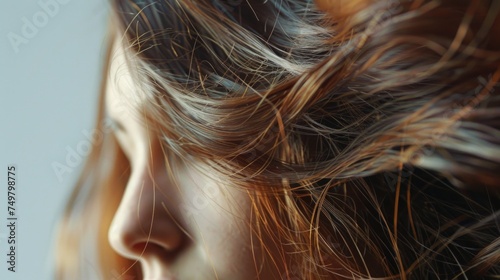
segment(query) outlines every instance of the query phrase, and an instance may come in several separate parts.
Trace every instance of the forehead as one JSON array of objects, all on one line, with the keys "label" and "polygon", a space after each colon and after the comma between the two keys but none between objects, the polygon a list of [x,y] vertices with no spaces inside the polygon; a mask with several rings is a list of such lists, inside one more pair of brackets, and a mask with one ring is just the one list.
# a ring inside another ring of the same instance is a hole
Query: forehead
[{"label": "forehead", "polygon": [[118,118],[123,117],[124,112],[132,112],[139,104],[139,96],[136,84],[132,76],[125,52],[125,50],[120,41],[117,38],[113,43],[108,63],[109,63],[108,71],[105,75],[106,80],[105,99],[105,105],[107,113],[112,117]]}]

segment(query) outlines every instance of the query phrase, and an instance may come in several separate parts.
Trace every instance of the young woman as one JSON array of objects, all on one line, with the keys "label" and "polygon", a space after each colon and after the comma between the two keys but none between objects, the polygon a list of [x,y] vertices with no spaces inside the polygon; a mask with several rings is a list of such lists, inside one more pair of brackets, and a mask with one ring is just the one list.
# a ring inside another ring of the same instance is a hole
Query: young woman
[{"label": "young woman", "polygon": [[392,0],[321,1],[303,0],[192,0],[132,1],[113,1],[110,47],[99,111],[95,145],[61,222],[57,272],[57,279],[85,279],[97,271],[102,279],[480,279],[500,277],[500,86],[500,1],[479,0]]}]

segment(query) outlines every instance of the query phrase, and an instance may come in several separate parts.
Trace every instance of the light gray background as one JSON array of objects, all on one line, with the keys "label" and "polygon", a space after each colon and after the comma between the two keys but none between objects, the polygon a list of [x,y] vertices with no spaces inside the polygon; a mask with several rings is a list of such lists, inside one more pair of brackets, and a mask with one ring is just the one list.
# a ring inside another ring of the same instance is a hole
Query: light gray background
[{"label": "light gray background", "polygon": [[[53,161],[65,164],[69,149],[76,150],[79,143],[87,139],[82,131],[91,131],[94,123],[102,62],[105,52],[104,40],[109,7],[105,0],[19,0],[5,2],[0,12],[0,218],[0,280],[27,279],[52,279],[51,247],[55,241],[53,237],[55,224],[82,164],[78,163],[72,168],[73,172],[61,174],[60,181],[52,166]],[[16,210],[18,219],[17,236],[17,254],[16,273],[7,271],[7,168],[8,164],[16,164],[17,170]],[[9,38],[12,33],[25,37],[26,41],[18,46],[17,53]],[[37,28],[36,32],[26,33],[29,39],[22,34],[26,24],[24,17]],[[52,3],[48,10],[42,3]]]}]

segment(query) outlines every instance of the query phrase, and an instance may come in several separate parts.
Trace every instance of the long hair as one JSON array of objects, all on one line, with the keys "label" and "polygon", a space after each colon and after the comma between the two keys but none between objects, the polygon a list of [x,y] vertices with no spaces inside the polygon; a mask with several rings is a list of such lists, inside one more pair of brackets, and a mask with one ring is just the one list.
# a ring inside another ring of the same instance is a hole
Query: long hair
[{"label": "long hair", "polygon": [[[282,261],[287,269],[284,279],[440,279],[500,277],[500,86],[500,2],[495,0],[447,1],[414,0],[331,2],[318,7],[310,0],[237,1],[233,0],[144,0],[140,1],[113,1],[113,14],[118,34],[129,51],[135,79],[146,101],[144,116],[162,138],[167,149],[181,158],[187,154],[196,156],[211,166],[215,175],[230,178],[232,185],[257,191],[253,208],[257,233],[267,233],[288,255]],[[123,155],[112,136],[104,132],[104,140],[94,147],[61,223],[60,251],[57,272],[60,279],[81,273],[84,234],[78,229],[79,224],[97,225],[99,271],[104,274],[114,271],[140,276],[139,267],[113,253],[106,241],[106,232],[119,201],[116,185],[125,185],[127,169]]]}]

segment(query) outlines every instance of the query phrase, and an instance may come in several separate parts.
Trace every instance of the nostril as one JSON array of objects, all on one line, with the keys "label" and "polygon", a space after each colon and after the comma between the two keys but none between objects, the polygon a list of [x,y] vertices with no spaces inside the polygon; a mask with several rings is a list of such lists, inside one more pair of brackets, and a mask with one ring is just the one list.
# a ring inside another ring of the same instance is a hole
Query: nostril
[{"label": "nostril", "polygon": [[137,240],[136,236],[133,236],[131,233],[115,227],[111,227],[108,233],[108,240],[111,246],[116,252],[124,257],[129,258],[137,258],[136,251],[129,245],[136,244]]},{"label": "nostril", "polygon": [[139,235],[137,230],[134,230],[130,228],[111,227],[108,233],[108,239],[111,246],[117,253],[125,257],[137,259],[144,255],[149,246],[150,249],[152,244],[151,244],[147,237],[143,235]]},{"label": "nostril", "polygon": [[137,259],[145,259],[153,257],[160,258],[165,261],[171,262],[179,252],[183,250],[184,247],[189,245],[187,243],[183,242],[174,248],[169,249],[159,244],[152,242],[139,242],[130,247],[130,251],[135,255]]},{"label": "nostril", "polygon": [[138,242],[131,247],[131,251],[136,255],[140,257],[144,255],[147,250],[151,250],[154,245],[149,243],[150,242]]},{"label": "nostril", "polygon": [[126,258],[137,259],[153,254],[167,255],[171,255],[178,251],[184,242],[182,232],[176,228],[174,223],[161,222],[163,223],[155,223],[150,232],[145,232],[139,223],[116,223],[110,227],[108,234],[108,239],[111,246],[116,252]]}]

